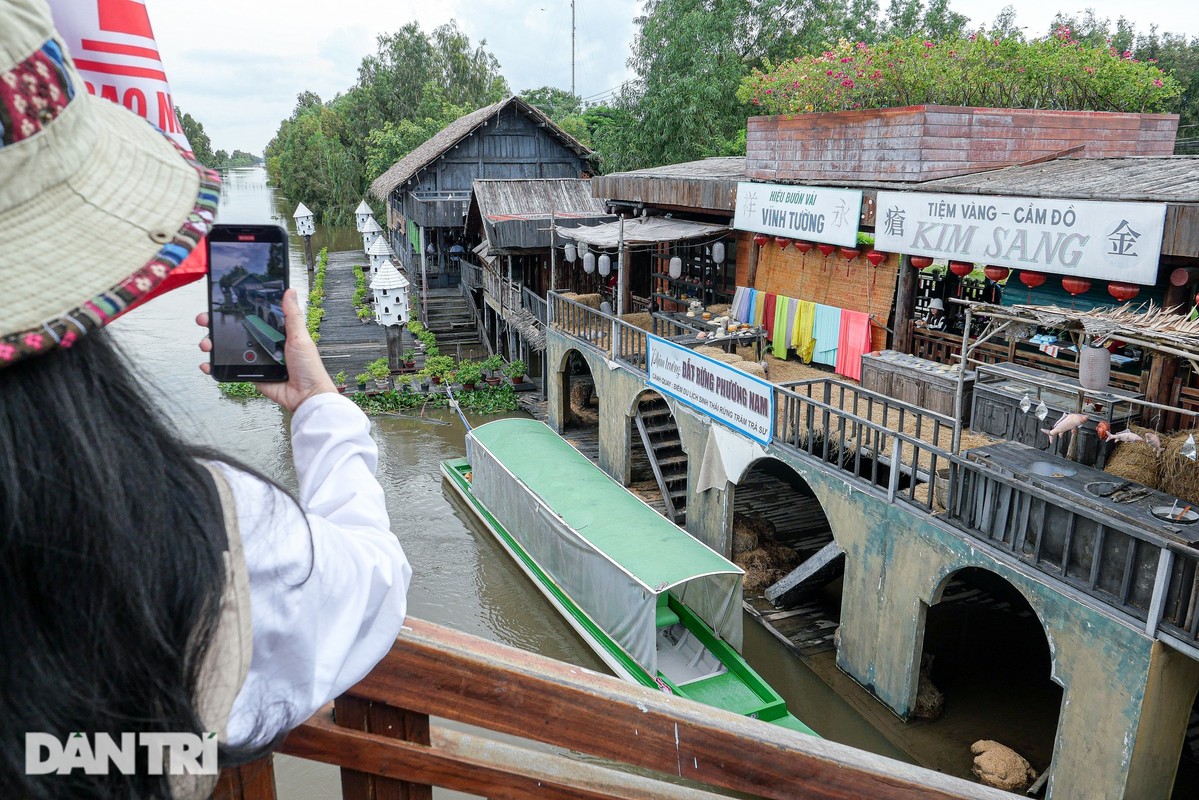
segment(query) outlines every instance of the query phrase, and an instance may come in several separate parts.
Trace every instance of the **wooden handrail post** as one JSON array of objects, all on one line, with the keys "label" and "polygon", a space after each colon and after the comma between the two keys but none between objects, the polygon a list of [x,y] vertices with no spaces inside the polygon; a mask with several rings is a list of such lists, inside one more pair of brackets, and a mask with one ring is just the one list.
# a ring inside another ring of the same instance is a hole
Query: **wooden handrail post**
[{"label": "wooden handrail post", "polygon": [[236,767],[227,768],[221,771],[217,787],[213,794],[214,800],[277,800],[273,763],[273,755],[268,755],[262,759]]},{"label": "wooden handrail post", "polygon": [[[347,695],[343,695],[334,701],[335,720],[338,726],[426,746],[431,744],[428,715],[416,713]],[[432,786],[378,776],[349,769],[341,768],[342,795],[344,800],[432,800]]]}]

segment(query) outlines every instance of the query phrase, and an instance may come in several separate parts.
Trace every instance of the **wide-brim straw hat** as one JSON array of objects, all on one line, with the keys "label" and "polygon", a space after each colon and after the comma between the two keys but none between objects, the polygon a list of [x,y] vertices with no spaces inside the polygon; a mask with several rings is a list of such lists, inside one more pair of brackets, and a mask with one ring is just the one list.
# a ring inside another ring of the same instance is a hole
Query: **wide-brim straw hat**
[{"label": "wide-brim straw hat", "polygon": [[105,324],[159,285],[199,244],[213,222],[219,197],[219,177],[191,158],[143,118],[107,100],[90,96],[56,30],[44,0],[0,0],[0,368],[59,347],[69,347],[79,337]]}]

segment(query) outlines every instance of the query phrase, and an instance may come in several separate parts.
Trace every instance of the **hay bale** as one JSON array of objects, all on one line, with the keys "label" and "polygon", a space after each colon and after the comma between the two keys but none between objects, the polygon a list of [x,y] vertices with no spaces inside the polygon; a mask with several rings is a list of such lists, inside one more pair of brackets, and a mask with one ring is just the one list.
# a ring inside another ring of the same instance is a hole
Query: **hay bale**
[{"label": "hay bale", "polygon": [[720,350],[719,354],[710,356],[714,359],[730,365],[739,365],[743,363],[743,358],[735,353],[726,353]]},{"label": "hay bale", "polygon": [[760,363],[752,361],[741,361],[734,366],[747,373],[764,379],[767,377],[765,368]]},{"label": "hay bale", "polygon": [[[1164,450],[1160,458],[1159,481],[1158,488],[1165,493],[1173,495],[1189,503],[1199,505],[1199,462],[1190,460],[1181,454],[1182,449],[1192,432],[1184,431],[1162,440]],[[1138,445],[1152,451],[1149,445]]]},{"label": "hay bale", "polygon": [[774,559],[766,548],[759,548],[743,553],[732,560],[746,572],[743,582],[744,591],[750,593],[759,593],[785,576],[787,572],[773,566]]},{"label": "hay bale", "polygon": [[599,293],[585,294],[574,295],[569,298],[580,304],[586,306],[595,310],[599,310],[602,300],[602,296]]},{"label": "hay bale", "polygon": [[1117,444],[1114,451],[1109,455],[1104,467],[1105,472],[1115,477],[1141,484],[1156,489],[1160,487],[1162,461],[1151,446],[1143,442]]},{"label": "hay bale", "polygon": [[1011,792],[1025,792],[1038,775],[1027,760],[1010,748],[992,740],[978,740],[971,745],[971,753],[975,756],[972,768],[973,774],[985,785]]},{"label": "hay bale", "polygon": [[695,348],[695,352],[701,354],[714,358],[718,358],[723,355],[725,355],[725,351],[718,347],[710,345],[702,345]]},{"label": "hay bale", "polygon": [[647,332],[652,332],[652,315],[647,312],[634,313],[626,314],[621,317],[622,320],[632,326]]},{"label": "hay bale", "polygon": [[724,316],[731,310],[731,304],[715,304],[706,308],[706,311],[710,313],[713,317]]}]

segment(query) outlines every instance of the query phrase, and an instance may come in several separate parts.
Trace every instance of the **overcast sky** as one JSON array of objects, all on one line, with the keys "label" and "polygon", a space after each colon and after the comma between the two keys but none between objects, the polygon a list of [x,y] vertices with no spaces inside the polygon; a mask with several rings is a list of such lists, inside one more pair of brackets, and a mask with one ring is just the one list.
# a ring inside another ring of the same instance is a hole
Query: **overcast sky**
[{"label": "overcast sky", "polygon": [[[259,154],[292,109],[298,92],[312,90],[326,100],[354,85],[362,56],[375,51],[375,38],[416,19],[426,31],[455,18],[474,42],[485,38],[514,92],[545,85],[570,89],[570,0],[347,0],[307,4],[289,0],[210,0],[200,5],[162,0],[146,0],[176,104],[202,121],[215,149],[240,149]],[[576,0],[577,50],[576,91],[587,100],[604,99],[629,75],[626,64],[642,0]],[[1076,11],[1092,7],[1103,17],[1129,16],[1143,33],[1155,22],[1161,30],[1199,35],[1199,14],[1195,0],[1159,0],[1146,6],[1119,0],[1096,0],[1058,3],[1053,0],[1013,0],[1019,22],[1033,36],[1045,32],[1056,10]],[[976,23],[991,23],[1004,0],[953,0],[952,7]]]}]

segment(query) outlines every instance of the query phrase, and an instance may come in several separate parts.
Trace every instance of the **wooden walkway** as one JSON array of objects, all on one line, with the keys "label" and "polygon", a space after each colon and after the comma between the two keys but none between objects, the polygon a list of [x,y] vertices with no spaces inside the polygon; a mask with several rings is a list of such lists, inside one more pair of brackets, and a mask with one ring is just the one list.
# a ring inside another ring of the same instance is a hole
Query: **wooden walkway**
[{"label": "wooden walkway", "polygon": [[[329,254],[325,280],[325,317],[321,324],[318,350],[331,375],[343,370],[351,383],[356,374],[363,372],[370,362],[387,355],[386,333],[383,328],[373,321],[364,323],[358,320],[353,307],[353,294],[355,290],[354,266],[368,267],[369,259],[359,251],[342,251]],[[405,329],[403,333],[404,349],[413,347],[413,338]]]}]

